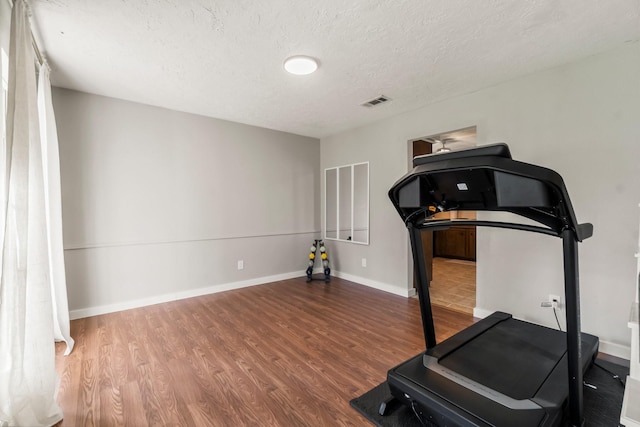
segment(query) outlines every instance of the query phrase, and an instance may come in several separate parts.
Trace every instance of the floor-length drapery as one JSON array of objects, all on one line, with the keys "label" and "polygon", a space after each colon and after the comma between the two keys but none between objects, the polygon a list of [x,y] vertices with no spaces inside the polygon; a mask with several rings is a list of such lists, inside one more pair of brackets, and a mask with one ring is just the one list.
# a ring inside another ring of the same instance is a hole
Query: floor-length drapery
[{"label": "floor-length drapery", "polygon": [[6,172],[7,176],[5,214],[2,267],[0,282],[0,425],[35,426],[53,425],[62,418],[62,412],[55,400],[57,381],[52,320],[52,300],[48,265],[49,261],[45,213],[44,185],[38,119],[35,71],[30,28],[24,0],[15,0],[12,12],[9,60],[9,80],[7,110]]},{"label": "floor-length drapery", "polygon": [[67,345],[65,355],[69,354],[73,348],[74,342],[70,334],[70,323],[67,296],[63,246],[62,223],[61,192],[59,155],[57,131],[51,93],[50,70],[46,60],[40,68],[38,84],[38,106],[44,177],[46,217],[49,254],[49,267],[53,305],[53,316],[54,336],[56,341],[64,341]]}]

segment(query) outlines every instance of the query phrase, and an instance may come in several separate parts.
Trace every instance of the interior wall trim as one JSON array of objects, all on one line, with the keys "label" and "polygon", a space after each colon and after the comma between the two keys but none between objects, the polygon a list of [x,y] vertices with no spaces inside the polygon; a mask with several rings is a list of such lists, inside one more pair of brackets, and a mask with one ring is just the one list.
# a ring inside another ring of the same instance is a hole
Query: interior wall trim
[{"label": "interior wall trim", "polygon": [[270,233],[251,235],[229,236],[222,236],[193,239],[179,239],[171,240],[120,242],[113,242],[89,244],[73,244],[65,245],[64,250],[70,251],[119,247],[136,246],[148,246],[170,244],[175,244],[199,242],[213,241],[246,239],[276,237],[283,236],[304,235],[311,234],[320,236],[321,230],[316,230],[314,231],[286,232],[284,233]]},{"label": "interior wall trim", "polygon": [[261,277],[240,281],[220,284],[179,292],[171,293],[145,298],[104,305],[71,310],[69,311],[70,319],[72,320],[116,312],[184,299],[222,292],[284,280],[286,280],[304,276],[300,270],[292,272],[275,275]]},{"label": "interior wall trim", "polygon": [[405,297],[410,297],[415,295],[415,288],[408,289],[362,277],[334,270],[332,270],[332,275],[343,279],[363,285],[380,290],[397,295]]}]

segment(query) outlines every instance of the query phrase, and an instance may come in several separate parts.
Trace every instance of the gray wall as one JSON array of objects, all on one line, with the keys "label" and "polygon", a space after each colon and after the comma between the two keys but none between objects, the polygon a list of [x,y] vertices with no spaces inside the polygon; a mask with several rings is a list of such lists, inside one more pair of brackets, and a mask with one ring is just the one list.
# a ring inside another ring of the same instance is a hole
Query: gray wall
[{"label": "gray wall", "polygon": [[[583,330],[599,335],[610,353],[629,357],[630,334],[627,325],[630,306],[634,296],[636,265],[634,254],[637,250],[640,189],[640,46],[635,41],[615,50],[439,103],[383,121],[321,140],[321,169],[357,161],[370,161],[371,233],[368,247],[332,241],[334,258],[339,260],[339,271],[364,281],[377,280],[403,294],[410,286],[410,262],[407,233],[387,197],[387,191],[408,169],[408,140],[476,125],[479,145],[507,141],[515,159],[542,165],[556,170],[565,178],[579,221],[594,223],[595,236],[580,245]],[[560,239],[505,230],[479,229],[477,235],[477,314],[503,309],[521,318],[552,327],[556,325],[552,311],[540,308],[540,303],[550,293],[564,295]],[[361,267],[361,257],[368,257],[368,267]]]},{"label": "gray wall", "polygon": [[[60,145],[65,252],[70,310],[75,317],[249,285],[282,278],[304,275],[308,245],[319,236],[320,222],[319,140],[315,139],[83,93],[56,88],[53,93]],[[244,270],[237,270],[237,260],[244,260]]]}]

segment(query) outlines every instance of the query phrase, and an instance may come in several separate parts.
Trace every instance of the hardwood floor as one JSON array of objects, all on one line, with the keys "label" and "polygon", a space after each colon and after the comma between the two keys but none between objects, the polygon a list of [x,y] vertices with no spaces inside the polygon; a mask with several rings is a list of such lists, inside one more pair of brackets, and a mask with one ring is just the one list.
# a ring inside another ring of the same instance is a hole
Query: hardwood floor
[{"label": "hardwood floor", "polygon": [[[424,345],[417,299],[396,296],[337,278],[327,285],[322,282],[307,283],[300,278],[72,321],[71,327],[76,346],[72,354],[64,358],[62,344],[56,347],[56,366],[61,379],[58,400],[64,412],[64,419],[59,426],[367,426],[367,421],[349,405],[349,401],[385,380],[387,370],[421,351]],[[434,307],[437,337],[442,340],[474,322],[471,316]]]}]

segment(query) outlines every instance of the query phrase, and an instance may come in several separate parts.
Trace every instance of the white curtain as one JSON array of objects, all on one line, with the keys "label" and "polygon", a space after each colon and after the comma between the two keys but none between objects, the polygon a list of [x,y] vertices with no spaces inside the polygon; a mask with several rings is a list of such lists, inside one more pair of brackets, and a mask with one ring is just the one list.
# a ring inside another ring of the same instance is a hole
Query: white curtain
[{"label": "white curtain", "polygon": [[0,281],[0,425],[19,426],[50,426],[62,419],[62,411],[56,403],[57,379],[55,368],[52,297],[50,280],[44,181],[38,119],[36,85],[30,27],[23,0],[15,0],[11,20],[7,121],[5,207],[4,240],[2,244],[2,271]]},{"label": "white curtain", "polygon": [[60,167],[56,123],[51,94],[50,69],[46,61],[40,69],[38,85],[38,105],[44,177],[46,217],[47,224],[49,257],[49,270],[53,303],[53,316],[54,336],[56,341],[64,341],[67,345],[65,356],[73,350],[74,342],[70,335],[70,326],[63,249]]}]

